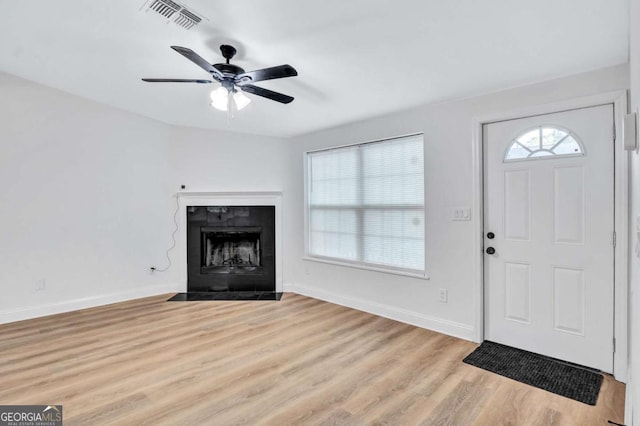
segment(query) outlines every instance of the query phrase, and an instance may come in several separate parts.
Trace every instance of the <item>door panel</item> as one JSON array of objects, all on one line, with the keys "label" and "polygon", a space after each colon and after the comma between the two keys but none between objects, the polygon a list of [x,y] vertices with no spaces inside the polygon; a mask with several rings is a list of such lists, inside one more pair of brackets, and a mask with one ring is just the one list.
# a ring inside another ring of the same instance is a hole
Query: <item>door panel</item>
[{"label": "door panel", "polygon": [[485,239],[485,247],[495,247],[494,255],[485,254],[485,338],[489,340],[600,369],[607,372],[613,372],[613,208],[614,204],[613,119],[613,104],[488,124],[484,126],[484,230],[495,234],[495,239]]},{"label": "door panel", "polygon": [[554,168],[554,179],[553,183],[554,193],[553,211],[554,211],[554,243],[584,244],[584,221],[586,214],[584,200],[584,166],[573,166],[571,167],[558,167]]},{"label": "door panel", "polygon": [[504,193],[504,239],[528,241],[530,233],[530,210],[531,206],[530,199],[530,175],[529,170],[509,170],[504,172],[504,184],[505,188]]},{"label": "door panel", "polygon": [[530,323],[531,300],[530,288],[530,283],[531,269],[530,265],[522,263],[505,262],[505,290],[505,318],[514,321],[526,323]]},{"label": "door panel", "polygon": [[584,335],[585,311],[585,273],[583,269],[577,269],[561,267],[553,267],[553,277],[554,295],[553,299],[554,307],[554,326],[555,330],[576,334]]}]

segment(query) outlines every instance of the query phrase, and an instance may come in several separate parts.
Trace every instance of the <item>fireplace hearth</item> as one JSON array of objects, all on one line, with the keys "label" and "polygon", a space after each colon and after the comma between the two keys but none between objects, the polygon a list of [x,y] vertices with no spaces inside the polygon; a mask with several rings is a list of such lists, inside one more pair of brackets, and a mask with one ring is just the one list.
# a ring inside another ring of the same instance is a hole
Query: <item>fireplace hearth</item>
[{"label": "fireplace hearth", "polygon": [[187,292],[275,292],[275,206],[187,206],[187,269],[188,273]]}]

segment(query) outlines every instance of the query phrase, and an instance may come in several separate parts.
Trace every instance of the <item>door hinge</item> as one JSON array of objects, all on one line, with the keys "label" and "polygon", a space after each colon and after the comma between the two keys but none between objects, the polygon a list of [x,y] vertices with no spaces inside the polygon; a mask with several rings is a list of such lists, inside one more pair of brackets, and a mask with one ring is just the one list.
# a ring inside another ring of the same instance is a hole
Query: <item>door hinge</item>
[{"label": "door hinge", "polygon": [[616,350],[616,340],[617,339],[613,338],[613,351],[615,354]]},{"label": "door hinge", "polygon": [[615,231],[613,233],[612,243],[613,241],[613,245],[614,249],[616,247],[617,239],[617,235]]}]

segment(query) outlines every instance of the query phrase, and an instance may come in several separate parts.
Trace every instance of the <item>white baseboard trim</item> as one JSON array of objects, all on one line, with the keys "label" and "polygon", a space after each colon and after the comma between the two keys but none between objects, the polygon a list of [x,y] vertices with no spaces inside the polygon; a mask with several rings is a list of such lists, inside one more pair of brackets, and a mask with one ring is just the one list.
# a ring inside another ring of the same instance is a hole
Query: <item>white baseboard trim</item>
[{"label": "white baseboard trim", "polygon": [[466,340],[474,341],[474,329],[472,326],[430,316],[391,306],[356,298],[344,296],[317,288],[300,285],[284,283],[284,292],[291,292],[329,302],[394,320],[441,333]]},{"label": "white baseboard trim", "polygon": [[120,302],[172,292],[179,292],[178,285],[172,284],[163,284],[138,288],[131,290],[103,295],[93,296],[61,302],[29,307],[0,311],[0,324],[13,322],[30,319],[61,313],[105,305]]}]

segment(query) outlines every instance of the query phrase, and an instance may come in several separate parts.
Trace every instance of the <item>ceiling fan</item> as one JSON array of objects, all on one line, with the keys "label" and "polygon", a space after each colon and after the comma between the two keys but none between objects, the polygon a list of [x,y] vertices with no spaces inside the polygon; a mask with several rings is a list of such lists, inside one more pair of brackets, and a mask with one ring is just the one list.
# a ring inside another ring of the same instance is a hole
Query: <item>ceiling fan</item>
[{"label": "ceiling fan", "polygon": [[291,65],[283,65],[257,70],[245,72],[243,68],[229,63],[235,55],[237,50],[232,46],[228,45],[220,45],[222,56],[226,59],[226,63],[210,64],[191,49],[177,46],[170,47],[209,73],[214,80],[196,79],[175,79],[153,78],[141,78],[146,82],[167,82],[208,84],[214,81],[219,82],[221,86],[211,92],[211,105],[217,109],[231,113],[235,110],[240,110],[249,104],[250,99],[241,92],[245,92],[286,104],[291,102],[295,99],[290,96],[253,85],[252,83],[266,80],[297,76],[297,72]]}]

